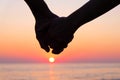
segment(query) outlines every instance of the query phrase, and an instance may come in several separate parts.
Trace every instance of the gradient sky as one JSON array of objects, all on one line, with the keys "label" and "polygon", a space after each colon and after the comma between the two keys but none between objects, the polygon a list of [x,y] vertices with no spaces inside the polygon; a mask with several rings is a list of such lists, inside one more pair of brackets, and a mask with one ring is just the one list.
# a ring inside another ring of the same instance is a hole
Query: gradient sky
[{"label": "gradient sky", "polygon": [[[22,0],[0,0],[0,6],[1,4],[0,11],[0,62],[37,62],[35,61],[42,62],[47,62],[49,57],[53,56],[54,57],[55,57],[58,62],[79,62],[77,61],[86,62],[90,61],[95,62],[101,62],[99,61],[106,62],[120,62],[120,5],[111,10],[105,14],[94,20],[80,27],[74,35],[74,39],[73,40],[65,50],[59,55],[54,55],[50,53],[46,53],[45,51],[41,49],[37,40],[36,40],[34,28],[35,21],[33,16],[29,8],[26,3]],[[88,0],[45,0],[51,10],[55,13],[60,16],[67,16],[80,7],[85,4]]]}]

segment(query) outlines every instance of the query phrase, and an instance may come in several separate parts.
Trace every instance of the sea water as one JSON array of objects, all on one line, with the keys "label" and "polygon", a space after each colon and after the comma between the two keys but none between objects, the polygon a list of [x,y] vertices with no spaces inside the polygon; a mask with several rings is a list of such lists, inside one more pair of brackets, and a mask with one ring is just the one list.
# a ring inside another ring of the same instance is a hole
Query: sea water
[{"label": "sea water", "polygon": [[12,64],[8,63],[10,64],[0,64],[0,80],[120,80],[120,63],[63,63],[57,64],[59,63],[45,64],[40,63],[34,64],[31,63],[27,64]]}]

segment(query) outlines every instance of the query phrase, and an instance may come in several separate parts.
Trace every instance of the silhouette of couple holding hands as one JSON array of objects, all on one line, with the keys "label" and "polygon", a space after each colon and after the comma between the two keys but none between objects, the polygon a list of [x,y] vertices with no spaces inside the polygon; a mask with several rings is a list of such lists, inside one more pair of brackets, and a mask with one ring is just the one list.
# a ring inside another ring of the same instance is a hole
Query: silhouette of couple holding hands
[{"label": "silhouette of couple holding hands", "polygon": [[35,26],[36,37],[39,42],[40,45],[42,49],[43,49],[47,52],[49,52],[51,47],[52,51],[52,53],[57,54],[61,53],[68,45],[72,40],[74,38],[74,34],[77,29],[84,24],[96,18],[110,10],[116,6],[120,4],[120,0],[91,0],[89,1],[77,10],[68,16],[66,17],[60,17],[50,11],[48,7],[44,1],[45,0],[25,0],[25,1],[31,10],[35,18],[36,23]]}]

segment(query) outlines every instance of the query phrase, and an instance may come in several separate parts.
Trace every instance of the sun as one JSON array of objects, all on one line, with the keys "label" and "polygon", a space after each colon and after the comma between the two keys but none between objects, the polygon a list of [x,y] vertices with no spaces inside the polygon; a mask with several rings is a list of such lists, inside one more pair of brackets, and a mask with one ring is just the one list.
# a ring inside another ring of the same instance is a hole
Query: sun
[{"label": "sun", "polygon": [[50,56],[49,61],[50,63],[54,63],[55,62],[55,58],[51,57]]}]

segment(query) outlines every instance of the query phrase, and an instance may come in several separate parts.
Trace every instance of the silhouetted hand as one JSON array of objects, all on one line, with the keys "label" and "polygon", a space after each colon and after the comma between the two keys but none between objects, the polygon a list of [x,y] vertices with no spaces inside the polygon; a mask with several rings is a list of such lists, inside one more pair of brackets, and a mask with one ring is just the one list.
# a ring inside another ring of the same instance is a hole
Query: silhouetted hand
[{"label": "silhouetted hand", "polygon": [[46,51],[49,52],[50,49],[48,45],[49,43],[48,34],[47,36],[48,32],[49,24],[49,20],[46,20],[42,21],[42,22],[37,20],[36,23],[35,27],[36,37],[39,42],[39,43],[41,47],[42,48]]},{"label": "silhouetted hand", "polygon": [[45,19],[41,21],[39,20],[36,21],[35,29],[36,35],[36,37],[40,44],[41,48],[42,48],[46,51],[49,52],[51,47],[53,49],[52,52],[52,53],[57,54],[58,54],[64,50],[64,48],[66,48],[69,42],[71,42],[73,38],[73,33],[71,33],[71,31],[65,26],[69,26],[68,25],[66,22],[66,18],[62,18],[56,17],[52,19]]},{"label": "silhouetted hand", "polygon": [[73,28],[71,28],[69,23],[67,22],[67,18],[63,17],[59,18],[57,18],[53,20],[50,24],[50,26],[48,32],[49,41],[48,42],[50,43],[48,43],[50,47],[50,48],[54,49],[52,51],[52,53],[57,54],[58,54],[64,50],[64,48],[66,48],[69,42],[71,42],[73,38],[73,31],[71,29]]}]

